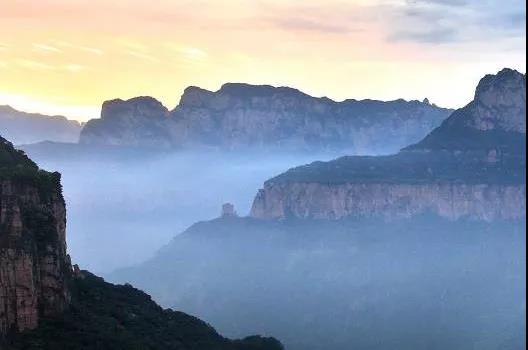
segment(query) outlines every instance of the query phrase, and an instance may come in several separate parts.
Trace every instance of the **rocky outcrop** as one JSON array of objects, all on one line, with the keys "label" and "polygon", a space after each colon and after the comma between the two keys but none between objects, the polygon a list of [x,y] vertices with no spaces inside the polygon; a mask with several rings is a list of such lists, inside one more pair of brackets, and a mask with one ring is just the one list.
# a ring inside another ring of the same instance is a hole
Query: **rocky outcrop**
[{"label": "rocky outcrop", "polygon": [[0,337],[8,333],[37,328],[40,318],[58,314],[67,308],[70,296],[68,283],[71,273],[70,259],[66,252],[65,230],[66,220],[65,204],[61,192],[59,173],[49,173],[38,170],[37,166],[0,137]]},{"label": "rocky outcrop", "polygon": [[426,213],[430,213],[451,219],[468,218],[485,220],[525,218],[526,200],[526,111],[525,107],[526,93],[525,76],[513,70],[505,69],[497,74],[484,77],[478,85],[474,101],[457,111],[422,141],[395,155],[383,157],[345,157],[329,162],[318,162],[293,169],[266,182],[254,200],[251,216],[258,218],[275,219],[292,217],[299,218],[337,219],[345,217],[409,217]]},{"label": "rocky outcrop", "polygon": [[291,88],[228,83],[222,86],[220,90],[213,92],[196,87],[190,87],[185,90],[178,106],[169,113],[157,102],[150,98],[142,98],[125,101],[120,100],[105,102],[100,120],[90,120],[82,130],[80,142],[87,144],[109,144],[113,145],[200,148],[209,148],[227,150],[243,150],[247,149],[308,151],[343,150],[353,153],[367,153],[394,152],[404,146],[417,141],[442,122],[451,111],[425,102],[399,100],[387,102],[369,100],[336,102],[326,98],[315,98]]},{"label": "rocky outcrop", "polygon": [[526,76],[514,70],[508,69],[503,69],[495,75],[488,75],[481,79],[476,89],[474,100],[464,107],[456,111],[437,128],[417,144],[409,146],[404,150],[415,151],[433,151],[444,150],[464,152],[471,151],[489,152],[491,150],[501,153],[515,153],[524,152],[526,137]]},{"label": "rocky outcrop", "polygon": [[488,221],[499,219],[521,219],[525,217],[526,206],[525,199],[526,186],[477,184],[473,185],[447,183],[443,184],[370,184],[352,183],[337,185],[328,185],[316,183],[303,184],[295,183],[293,184],[269,184],[257,194],[252,210],[252,216],[257,218],[278,219],[290,217],[312,219],[339,219],[349,217],[378,217],[390,220],[400,218],[409,218],[417,215],[431,213],[454,220],[462,218],[467,218]]},{"label": "rocky outcrop", "polygon": [[0,134],[15,144],[27,144],[45,141],[64,142],[78,142],[81,129],[81,125],[78,121],[69,120],[61,116],[50,116],[18,111],[9,106],[0,106]]},{"label": "rocky outcrop", "polygon": [[[223,337],[205,322],[184,313],[162,308],[153,301],[150,296],[128,285],[113,285],[72,265],[66,250],[65,232],[66,222],[65,203],[61,193],[60,174],[44,172],[22,152],[15,149],[12,144],[0,137],[0,349],[12,350],[81,349],[88,350],[135,349],[170,350],[283,350],[282,344],[274,338],[255,336],[234,340]],[[231,206],[231,215],[237,215]]]},{"label": "rocky outcrop", "polygon": [[117,145],[136,146],[159,147],[169,147],[171,144],[167,130],[168,110],[158,101],[150,97],[138,97],[125,101],[118,99],[104,102],[102,106],[101,115],[100,119],[91,120],[85,125],[81,134],[80,143],[86,143],[104,145]]},{"label": "rocky outcrop", "polygon": [[477,87],[474,100],[471,104],[472,110],[468,119],[464,121],[468,126],[482,131],[495,130],[497,129],[511,132],[526,133],[526,76],[519,73],[511,69],[504,69],[496,75],[487,75],[480,81]]}]

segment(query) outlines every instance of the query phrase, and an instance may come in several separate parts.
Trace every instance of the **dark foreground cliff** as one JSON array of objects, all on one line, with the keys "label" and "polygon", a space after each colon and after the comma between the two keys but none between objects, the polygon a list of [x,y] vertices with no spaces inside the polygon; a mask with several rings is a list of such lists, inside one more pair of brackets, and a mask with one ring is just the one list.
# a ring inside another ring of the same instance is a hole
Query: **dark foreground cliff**
[{"label": "dark foreground cliff", "polygon": [[254,336],[239,340],[230,340],[221,336],[208,324],[184,313],[163,309],[153,302],[148,295],[130,286],[118,286],[107,283],[88,272],[73,269],[66,251],[66,211],[60,181],[60,174],[43,171],[22,152],[15,149],[12,144],[0,137],[0,349],[19,350],[95,349],[188,350],[279,350],[283,347],[276,339]]},{"label": "dark foreground cliff", "polygon": [[65,232],[66,220],[65,204],[62,195],[60,181],[60,174],[41,171],[34,163],[21,152],[15,150],[11,144],[0,136],[0,336],[37,327],[41,317],[58,315],[67,308],[70,296],[69,289],[69,281],[71,269],[69,257],[66,252]]}]

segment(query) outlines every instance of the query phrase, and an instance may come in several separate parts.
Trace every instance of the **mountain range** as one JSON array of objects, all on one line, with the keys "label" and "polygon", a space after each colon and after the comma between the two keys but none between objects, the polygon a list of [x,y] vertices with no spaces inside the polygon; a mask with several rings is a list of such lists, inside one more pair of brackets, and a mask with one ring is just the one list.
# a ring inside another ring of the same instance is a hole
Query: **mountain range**
[{"label": "mountain range", "polygon": [[17,145],[36,143],[44,141],[67,142],[74,143],[78,142],[82,127],[81,123],[73,120],[69,120],[62,116],[50,116],[34,113],[28,113],[19,111],[9,106],[0,106],[0,135],[1,135]]},{"label": "mountain range", "polygon": [[116,271],[108,276],[111,280],[133,283],[148,291],[163,305],[185,309],[216,325],[225,334],[234,336],[262,329],[279,337],[290,350],[402,349],[517,349],[525,347],[525,338],[526,150],[525,74],[506,69],[480,80],[473,100],[467,106],[452,113],[450,117],[423,139],[390,156],[352,156],[296,167],[267,181],[255,197],[250,216],[241,218],[230,212],[217,219],[196,223],[177,236],[152,258],[141,264]]},{"label": "mountain range", "polygon": [[[478,84],[473,101],[452,113],[423,102],[334,101],[313,98],[288,88],[226,84],[217,93],[190,87],[172,112],[150,97],[109,101],[103,106],[102,118],[86,124],[76,147],[137,147],[141,149],[252,149],[310,150],[339,149],[343,151],[384,153],[401,147],[399,153],[382,156],[349,156],[293,168],[266,181],[255,197],[249,217],[239,217],[230,204],[220,218],[193,224],[144,263],[107,274],[107,279],[125,285],[113,285],[72,265],[66,249],[66,212],[60,174],[46,172],[5,140],[0,138],[0,298],[0,345],[12,349],[51,349],[67,345],[70,349],[282,349],[278,340],[257,336],[243,338],[246,334],[266,333],[279,337],[290,350],[409,349],[447,349],[512,350],[525,347],[526,201],[526,76],[506,68],[496,74],[485,76]],[[186,310],[200,319],[157,306],[153,300],[165,307]],[[131,286],[128,282],[148,292],[150,296]],[[207,324],[214,324],[223,337]]]},{"label": "mountain range", "polygon": [[81,133],[80,142],[86,144],[100,144],[195,149],[245,150],[279,150],[302,151],[344,150],[354,153],[371,153],[388,152],[418,140],[445,119],[451,111],[430,104],[427,100],[423,102],[398,100],[389,102],[371,100],[335,102],[327,98],[315,98],[291,88],[229,83],[223,85],[218,91],[214,92],[191,86],[185,90],[176,108],[170,111],[159,102],[151,97],[140,97],[127,100],[115,100],[104,102],[100,118],[89,121]]},{"label": "mountain range", "polygon": [[379,157],[344,157],[328,162],[318,162],[292,169],[266,182],[254,201],[251,216],[258,218],[283,218],[288,216],[318,218],[340,218],[350,216],[411,216],[428,212],[452,219],[467,217],[486,220],[497,219],[516,219],[525,217],[526,165],[526,80],[524,74],[505,68],[497,74],[484,77],[477,86],[474,100],[454,113],[421,141],[405,148],[397,154]]},{"label": "mountain range", "polygon": [[153,97],[137,97],[126,100],[116,99],[103,102],[100,119],[91,119],[82,128],[79,123],[67,120],[63,117],[51,117],[20,112],[6,106],[0,108],[0,131],[16,144],[28,144],[42,141],[65,142],[78,142],[84,145],[113,146],[166,149],[242,151],[277,151],[282,150],[302,152],[342,151],[351,154],[367,154],[390,153],[419,140],[446,118],[453,110],[437,107],[426,99],[422,102],[399,100],[386,102],[374,100],[348,100],[337,102],[327,98],[315,98],[293,88],[226,83],[216,93],[196,87],[186,87],[178,105],[170,111]]}]

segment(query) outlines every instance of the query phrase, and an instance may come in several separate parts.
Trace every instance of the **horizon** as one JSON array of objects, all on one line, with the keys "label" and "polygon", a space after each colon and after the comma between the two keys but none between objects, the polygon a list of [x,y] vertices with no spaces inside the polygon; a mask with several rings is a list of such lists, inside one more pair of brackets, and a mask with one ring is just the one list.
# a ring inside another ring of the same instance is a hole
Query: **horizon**
[{"label": "horizon", "polygon": [[494,73],[505,67],[526,72],[525,3],[519,0],[481,2],[473,0],[423,0],[329,1],[311,0],[302,4],[269,0],[248,3],[240,0],[230,0],[219,4],[210,0],[173,2],[165,1],[153,8],[146,0],[108,2],[102,1],[24,0],[2,6],[0,30],[11,35],[0,40],[0,102],[22,111],[63,116],[81,121],[99,118],[101,102],[117,98],[126,99],[138,96],[152,96],[172,110],[188,85],[215,91],[225,82],[240,82],[257,85],[288,86],[315,97],[327,97],[331,99],[420,100],[427,98],[436,105],[448,108],[458,108],[470,101],[476,84],[485,74]]},{"label": "horizon", "polygon": [[[327,98],[334,102],[340,103],[351,100],[360,101],[372,101],[391,102],[399,100],[403,100],[407,102],[416,101],[423,102],[426,98],[430,104],[442,108],[456,110],[467,104],[459,106],[450,106],[448,107],[436,104],[436,103],[427,97],[420,99],[414,99],[398,98],[390,100],[382,100],[368,97],[360,99],[357,99],[353,97],[337,100],[327,96],[327,95],[316,96],[308,94],[300,89],[288,86],[276,86],[268,84],[253,84],[242,82],[226,82],[221,84],[219,88],[211,90],[203,89],[210,92],[219,92],[224,85],[229,84],[236,84],[254,86],[269,86],[273,88],[285,88],[295,90],[312,98]],[[37,109],[27,109],[23,107],[19,108],[15,107],[16,103],[14,104],[2,103],[2,96],[0,93],[0,107],[6,107],[14,109],[15,111],[32,114],[39,114],[46,116],[66,117],[68,120],[77,121],[81,123],[85,123],[92,119],[100,119],[101,107],[96,108],[97,110],[97,116],[92,118],[85,119],[81,118],[81,119],[62,114],[53,113],[49,114],[44,113]],[[116,100],[122,100],[126,101],[131,99],[145,97],[149,97],[153,98],[169,110],[175,109],[179,104],[184,91],[188,88],[194,87],[202,89],[200,86],[189,85],[183,90],[177,103],[172,106],[167,106],[164,102],[153,96],[149,95],[141,95],[124,98],[117,97],[104,100],[100,103],[100,106],[105,102]],[[504,67],[499,70],[500,71],[487,73],[487,75],[493,75],[505,69],[511,69],[521,74],[526,75],[526,72],[520,72],[514,68]],[[474,86],[474,89],[477,85],[477,82]],[[471,99],[466,102],[471,102]],[[483,75],[479,80],[483,78]]]}]

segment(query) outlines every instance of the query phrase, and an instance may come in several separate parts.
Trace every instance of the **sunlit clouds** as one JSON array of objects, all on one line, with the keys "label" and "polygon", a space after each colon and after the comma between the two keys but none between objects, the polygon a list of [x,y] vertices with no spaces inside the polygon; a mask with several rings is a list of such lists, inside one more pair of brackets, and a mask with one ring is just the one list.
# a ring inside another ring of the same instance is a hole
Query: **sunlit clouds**
[{"label": "sunlit clouds", "polygon": [[[442,106],[457,107],[470,100],[476,82],[483,74],[497,71],[505,65],[525,72],[525,4],[518,0],[495,1],[451,0],[373,0],[338,1],[334,0],[280,1],[276,0],[176,1],[117,0],[112,2],[100,0],[23,0],[3,4],[0,14],[0,94],[5,97],[0,101],[21,109],[39,106],[42,113],[58,113],[81,119],[96,117],[100,105],[105,99],[150,95],[159,99],[170,108],[176,105],[184,88],[192,84],[216,91],[225,81],[292,86],[317,96],[325,95],[337,100],[348,98],[405,99],[428,99]],[[10,100],[7,96],[24,96]]]}]

